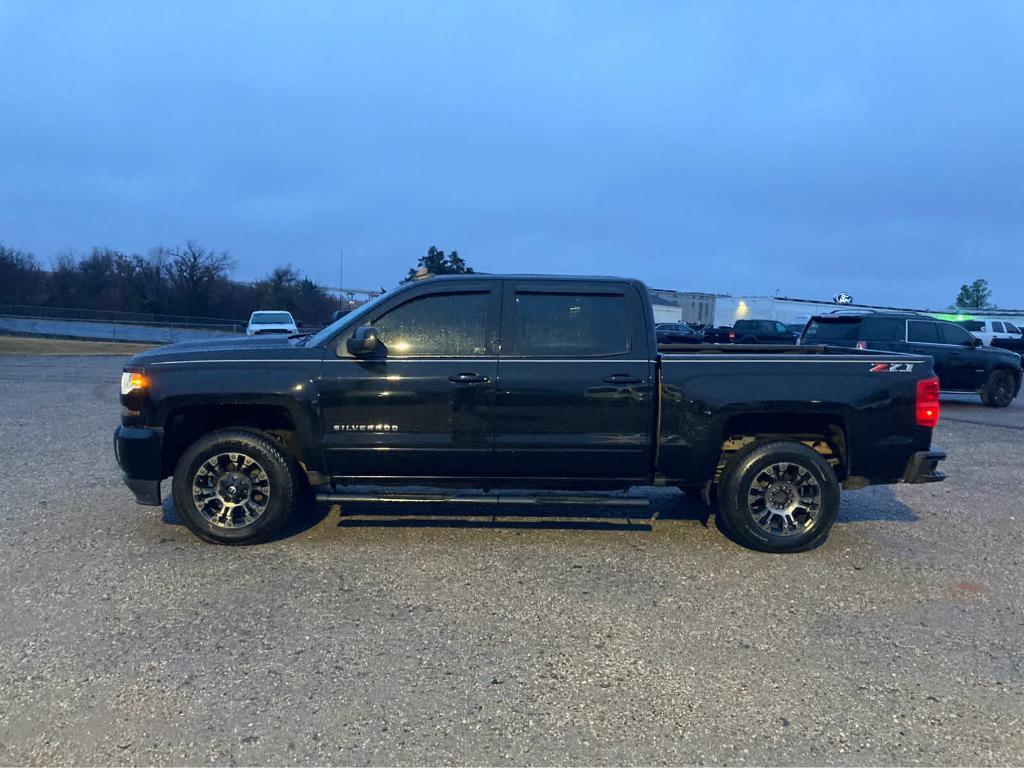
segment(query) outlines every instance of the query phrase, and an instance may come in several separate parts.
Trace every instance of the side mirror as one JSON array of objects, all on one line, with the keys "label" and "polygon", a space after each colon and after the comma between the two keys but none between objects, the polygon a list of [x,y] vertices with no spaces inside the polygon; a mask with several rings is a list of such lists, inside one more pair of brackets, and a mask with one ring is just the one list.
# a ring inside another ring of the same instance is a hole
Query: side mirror
[{"label": "side mirror", "polygon": [[347,339],[346,344],[347,351],[354,356],[366,356],[375,353],[379,346],[379,341],[377,329],[372,326],[359,326],[355,330],[352,336]]},{"label": "side mirror", "polygon": [[983,341],[977,337],[973,337],[971,344],[972,348],[977,348],[983,346]]}]

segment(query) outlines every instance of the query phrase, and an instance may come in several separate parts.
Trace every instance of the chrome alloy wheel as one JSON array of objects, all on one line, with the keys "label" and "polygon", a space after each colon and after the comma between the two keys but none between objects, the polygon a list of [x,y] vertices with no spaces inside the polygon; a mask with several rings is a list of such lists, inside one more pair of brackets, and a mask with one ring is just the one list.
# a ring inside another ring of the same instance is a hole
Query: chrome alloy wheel
[{"label": "chrome alloy wheel", "polygon": [[817,479],[805,468],[792,462],[780,462],[769,465],[757,473],[748,490],[747,497],[748,510],[757,525],[766,532],[775,535],[788,536],[806,532],[813,524],[822,506],[822,492]]},{"label": "chrome alloy wheel", "polygon": [[229,529],[242,528],[252,524],[266,511],[271,492],[269,478],[263,467],[251,457],[241,453],[232,452],[218,454],[205,460],[196,472],[192,481],[192,497],[197,510],[212,526]]}]

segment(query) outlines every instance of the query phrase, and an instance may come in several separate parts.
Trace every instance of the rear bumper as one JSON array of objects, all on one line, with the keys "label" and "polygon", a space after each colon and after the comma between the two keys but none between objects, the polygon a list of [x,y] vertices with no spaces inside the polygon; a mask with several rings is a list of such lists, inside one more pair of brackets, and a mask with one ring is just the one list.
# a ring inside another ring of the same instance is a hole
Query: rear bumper
[{"label": "rear bumper", "polygon": [[912,455],[902,478],[903,483],[918,484],[943,481],[947,475],[937,469],[939,462],[945,460],[946,454],[942,451],[922,451]]},{"label": "rear bumper", "polygon": [[154,429],[119,426],[115,431],[114,436],[115,456],[122,470],[125,483],[134,494],[138,504],[161,505],[160,487],[161,473],[161,453],[162,431]]}]

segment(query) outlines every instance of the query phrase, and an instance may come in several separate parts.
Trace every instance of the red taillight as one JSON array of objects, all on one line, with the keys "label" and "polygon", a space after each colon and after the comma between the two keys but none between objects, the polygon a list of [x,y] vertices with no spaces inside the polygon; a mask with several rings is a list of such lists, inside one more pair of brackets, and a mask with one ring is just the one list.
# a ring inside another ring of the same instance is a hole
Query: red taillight
[{"label": "red taillight", "polygon": [[730,341],[731,341],[735,340],[736,336],[736,335],[734,331],[730,331],[728,335]]},{"label": "red taillight", "polygon": [[858,349],[862,350],[866,350],[867,348],[867,342],[862,340],[861,341],[857,341],[855,347]]},{"label": "red taillight", "polygon": [[933,377],[918,381],[916,387],[915,419],[918,426],[929,428],[933,428],[937,425],[940,415],[940,404],[939,400],[940,390],[939,378]]}]

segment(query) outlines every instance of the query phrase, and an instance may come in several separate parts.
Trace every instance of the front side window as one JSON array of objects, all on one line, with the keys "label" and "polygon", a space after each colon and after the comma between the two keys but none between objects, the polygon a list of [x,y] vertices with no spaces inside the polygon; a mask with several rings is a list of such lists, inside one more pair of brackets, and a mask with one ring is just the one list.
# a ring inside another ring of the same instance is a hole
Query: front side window
[{"label": "front side window", "polygon": [[434,294],[411,299],[372,321],[389,356],[404,356],[473,357],[487,355],[487,317],[490,294],[486,292]]},{"label": "front side window", "polygon": [[909,321],[908,324],[907,334],[909,342],[936,344],[940,342],[938,330],[938,323],[925,321]]},{"label": "front side window", "polygon": [[973,344],[974,337],[958,325],[950,323],[939,324],[940,342],[945,344],[956,345],[968,345]]},{"label": "front side window", "polygon": [[1011,323],[1007,322],[1005,325],[1006,329],[1006,332],[1014,334],[1021,334],[1021,330],[1018,327]]},{"label": "front side window", "polygon": [[630,351],[630,324],[624,295],[517,292],[515,296],[513,349],[510,354],[536,356],[599,356],[619,354]]}]

